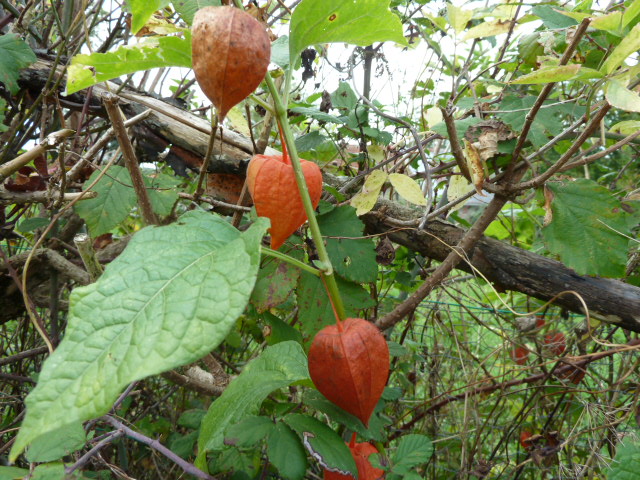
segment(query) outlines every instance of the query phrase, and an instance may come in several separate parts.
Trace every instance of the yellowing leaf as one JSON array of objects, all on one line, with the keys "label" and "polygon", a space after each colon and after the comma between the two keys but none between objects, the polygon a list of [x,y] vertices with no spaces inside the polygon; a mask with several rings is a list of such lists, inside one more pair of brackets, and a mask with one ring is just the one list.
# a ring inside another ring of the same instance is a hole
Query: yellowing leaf
[{"label": "yellowing leaf", "polygon": [[597,29],[607,31],[613,34],[617,34],[620,32],[622,25],[622,12],[618,11],[610,14],[594,17],[589,26]]},{"label": "yellowing leaf", "polygon": [[640,130],[640,121],[634,120],[625,121],[619,122],[611,127],[610,131],[614,132],[618,132],[624,135],[629,135],[639,130]]},{"label": "yellowing leaf", "polygon": [[627,58],[638,50],[640,49],[640,22],[631,30],[609,56],[600,69],[603,73],[607,74],[611,73],[624,63]]},{"label": "yellowing leaf", "polygon": [[[466,178],[462,175],[454,175],[450,177],[449,184],[447,191],[447,198],[449,202],[455,201],[460,198],[467,194],[474,189],[474,186],[466,180]],[[461,208],[467,202],[461,202],[450,209],[449,214]]]},{"label": "yellowing leaf", "polygon": [[236,106],[227,113],[226,118],[231,124],[234,130],[244,135],[245,137],[250,138],[251,134],[248,124],[241,110]]},{"label": "yellowing leaf", "polygon": [[449,22],[457,34],[465,29],[466,25],[471,19],[473,15],[473,11],[468,10],[464,10],[451,4],[447,4],[447,11]]},{"label": "yellowing leaf", "polygon": [[484,195],[482,192],[482,187],[485,177],[485,166],[483,161],[477,148],[465,139],[464,142],[465,147],[464,152],[468,168],[471,174],[476,191],[480,195]]},{"label": "yellowing leaf", "polygon": [[442,122],[443,118],[442,113],[438,107],[432,107],[425,110],[424,118],[429,128]]},{"label": "yellowing leaf", "polygon": [[387,173],[379,170],[374,170],[366,179],[361,192],[356,195],[352,198],[350,203],[352,207],[356,208],[356,214],[359,216],[369,212],[374,206],[376,202],[382,186],[387,178]]},{"label": "yellowing leaf", "polygon": [[494,21],[485,22],[470,29],[462,39],[466,40],[493,36],[509,32],[512,21],[506,21],[496,20]]},{"label": "yellowing leaf", "polygon": [[377,145],[372,145],[367,147],[367,149],[369,157],[375,164],[377,164],[385,160],[385,157],[384,150],[381,146]]},{"label": "yellowing leaf", "polygon": [[513,84],[542,84],[563,81],[572,79],[577,74],[581,67],[579,64],[573,64],[575,65],[570,65],[550,67],[541,68],[529,74],[524,75],[511,82]]},{"label": "yellowing leaf", "polygon": [[427,204],[421,189],[415,180],[404,174],[393,173],[389,175],[389,180],[400,196],[409,202],[415,204],[415,205],[426,206]]},{"label": "yellowing leaf", "polygon": [[606,99],[614,106],[623,110],[634,112],[640,112],[640,96],[636,93],[626,88],[622,82],[612,79],[607,82],[605,93]]}]

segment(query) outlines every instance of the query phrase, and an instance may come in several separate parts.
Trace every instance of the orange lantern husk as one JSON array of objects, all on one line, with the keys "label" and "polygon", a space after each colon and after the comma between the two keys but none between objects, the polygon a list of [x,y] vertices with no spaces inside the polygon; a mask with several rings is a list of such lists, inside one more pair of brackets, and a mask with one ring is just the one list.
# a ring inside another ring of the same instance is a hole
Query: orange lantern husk
[{"label": "orange lantern husk", "polygon": [[310,375],[317,389],[328,399],[341,408],[357,417],[367,426],[370,418],[383,392],[389,375],[390,359],[388,347],[384,337],[375,325],[365,320],[356,318],[348,318],[342,322],[323,328],[315,337],[310,348],[308,358]]},{"label": "orange lantern husk", "polygon": [[[378,453],[378,450],[371,444],[367,442],[361,443],[355,443],[353,439],[349,447],[356,464],[358,473],[358,480],[378,480],[384,477],[384,471],[373,467],[369,461],[369,457],[371,454]],[[356,480],[352,475],[346,475],[324,469],[324,480]]]},{"label": "orange lantern husk", "polygon": [[[271,248],[277,249],[302,225],[308,220],[297,185],[292,165],[286,155],[255,155],[250,162],[247,172],[247,186],[253,200],[258,215],[270,219]],[[318,205],[322,191],[322,175],[320,169],[315,163],[300,159],[301,166],[314,210]]]}]

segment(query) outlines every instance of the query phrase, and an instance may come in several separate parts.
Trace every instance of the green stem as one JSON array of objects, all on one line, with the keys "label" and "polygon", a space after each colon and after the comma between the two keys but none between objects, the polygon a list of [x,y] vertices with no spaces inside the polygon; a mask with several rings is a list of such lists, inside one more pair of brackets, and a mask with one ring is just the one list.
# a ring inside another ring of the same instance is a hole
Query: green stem
[{"label": "green stem", "polygon": [[273,257],[288,263],[316,276],[319,277],[321,274],[320,270],[313,267],[283,253],[263,246],[261,250],[265,255]]},{"label": "green stem", "polygon": [[310,232],[318,253],[320,270],[324,278],[328,294],[340,321],[346,318],[344,306],[336,281],[331,264],[314,211],[312,203],[299,159],[292,132],[288,122],[286,108],[271,76],[267,73],[265,80],[273,99],[276,117],[281,128],[294,172],[296,181],[301,197],[304,209],[308,219]]}]

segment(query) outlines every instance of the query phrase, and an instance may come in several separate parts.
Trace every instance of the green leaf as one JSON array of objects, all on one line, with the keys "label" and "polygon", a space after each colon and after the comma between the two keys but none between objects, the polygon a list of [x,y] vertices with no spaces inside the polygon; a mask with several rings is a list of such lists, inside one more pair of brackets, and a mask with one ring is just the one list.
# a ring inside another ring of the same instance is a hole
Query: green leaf
[{"label": "green leaf", "polygon": [[133,45],[122,46],[112,52],[105,53],[81,54],[73,57],[72,62],[67,71],[66,95],[76,92],[84,88],[131,73],[152,68],[176,66],[191,68],[191,42],[190,35],[185,35],[185,38],[173,36],[149,37]]},{"label": "green leaf", "polygon": [[624,274],[627,258],[628,240],[619,233],[629,235],[632,222],[629,215],[622,208],[620,201],[611,195],[608,190],[591,180],[581,179],[571,182],[547,182],[545,193],[551,211],[547,208],[552,220],[546,219],[547,226],[541,230],[550,251],[560,256],[561,261],[581,275],[597,275],[607,277],[619,277]]},{"label": "green leaf", "polygon": [[4,124],[6,108],[6,102],[4,99],[0,98],[0,133],[7,131],[9,127],[8,126]]},{"label": "green leaf", "polygon": [[399,441],[398,447],[392,459],[393,465],[392,472],[402,474],[408,473],[417,466],[428,462],[432,455],[434,450],[431,440],[426,435],[412,434],[403,436]]},{"label": "green leaf", "polygon": [[282,477],[289,480],[299,480],[303,479],[307,468],[307,460],[304,448],[296,434],[285,423],[278,423],[270,434],[267,443],[267,453],[269,460],[277,469]]},{"label": "green leaf", "polygon": [[628,5],[625,10],[623,16],[622,27],[627,27],[640,13],[640,0],[633,0],[633,2]]},{"label": "green leaf", "polygon": [[619,122],[609,128],[611,132],[618,132],[624,135],[629,135],[636,132],[636,131],[640,130],[640,121],[636,120],[629,120],[625,121]]},{"label": "green leaf", "polygon": [[0,83],[4,83],[11,94],[16,94],[19,88],[17,82],[20,70],[29,66],[37,60],[36,56],[27,43],[11,32],[10,34],[0,36]]},{"label": "green leaf", "polygon": [[[91,190],[98,194],[97,198],[88,199],[77,203],[74,207],[78,215],[85,220],[91,236],[95,237],[108,232],[126,219],[136,202],[136,197],[132,187],[130,176],[126,168],[114,164]],[[101,171],[96,170],[85,184],[90,185],[98,176]]]},{"label": "green leaf", "polygon": [[369,212],[373,209],[380,193],[380,191],[387,178],[387,173],[380,170],[375,170],[368,175],[360,192],[353,196],[349,204],[356,209],[356,215],[359,216]]},{"label": "green leaf", "polygon": [[638,476],[638,469],[640,466],[640,443],[626,439],[624,442],[618,445],[615,458],[611,465],[607,476],[605,477],[609,480],[635,480]]},{"label": "green leaf", "polygon": [[461,8],[457,7],[452,4],[448,3],[447,6],[447,15],[450,23],[456,33],[460,33],[464,30],[467,24],[473,16],[473,10],[465,10]]},{"label": "green leaf", "polygon": [[407,201],[416,205],[422,206],[426,206],[427,203],[420,187],[415,180],[404,174],[393,173],[389,175],[389,179],[398,194]]},{"label": "green leaf", "polygon": [[407,42],[403,35],[402,24],[399,18],[389,10],[389,0],[360,0],[348,2],[341,0],[303,0],[295,9],[291,17],[290,32],[290,58],[296,58],[307,46],[315,44],[343,42],[366,47],[374,42],[391,41],[407,46]]},{"label": "green leaf", "polygon": [[176,188],[180,182],[177,178],[160,172],[145,170],[143,180],[147,189],[152,208],[160,217],[165,217],[171,214],[174,206],[179,198]]},{"label": "green leaf", "polygon": [[[481,122],[482,120],[476,117],[472,116],[466,118],[462,120],[457,120],[454,122],[457,134],[459,138],[463,138],[468,129],[472,126],[476,124]],[[431,127],[433,131],[443,136],[448,138],[448,133],[445,122],[441,122]]]},{"label": "green leaf", "polygon": [[44,363],[37,386],[26,399],[27,413],[10,455],[12,461],[34,439],[69,424],[97,417],[106,413],[123,388],[131,382],[199,359],[222,342],[247,304],[257,273],[260,255],[260,243],[269,222],[258,219],[248,231],[241,233],[220,218],[204,212],[193,211],[183,215],[178,223],[161,227],[147,227],[136,234],[121,255],[109,265],[96,283],[72,290],[66,334],[59,346]]},{"label": "green leaf", "polygon": [[[50,463],[38,465],[35,469],[33,473],[29,478],[32,480],[65,480],[68,478],[65,472],[65,468],[64,464],[57,462],[53,463]],[[78,478],[74,474],[71,478]]]},{"label": "green leaf", "polygon": [[252,416],[245,417],[242,421],[228,427],[225,432],[224,441],[224,445],[232,445],[241,448],[251,448],[272,432],[276,426],[272,420],[264,416]]},{"label": "green leaf", "polygon": [[579,24],[576,20],[560,13],[560,8],[542,5],[541,6],[537,6],[532,9],[532,13],[537,16],[543,21],[544,25],[550,29],[562,29]]},{"label": "green leaf", "polygon": [[196,430],[183,435],[173,431],[170,435],[168,442],[169,449],[176,454],[184,459],[190,458],[194,453],[194,448],[198,433]]},{"label": "green leaf", "polygon": [[177,422],[178,425],[187,428],[194,430],[198,430],[203,417],[206,413],[206,411],[202,409],[193,409],[184,411],[180,416]]},{"label": "green leaf", "polygon": [[318,217],[318,223],[324,236],[328,237],[326,241],[327,252],[336,271],[340,276],[357,283],[373,282],[377,279],[378,268],[374,242],[369,238],[363,238],[364,223],[357,217],[354,207],[344,205]]},{"label": "green leaf", "polygon": [[78,450],[84,446],[86,441],[86,435],[81,422],[76,422],[66,425],[47,435],[39,437],[30,445],[26,455],[28,461],[34,463],[48,462],[60,459],[62,457]]},{"label": "green leaf", "polygon": [[[297,301],[299,309],[299,324],[305,338],[311,338],[324,326],[336,321],[324,286],[319,278],[306,272],[302,272],[299,281],[297,291]],[[367,308],[373,307],[375,303],[368,292],[361,286],[338,277],[337,282],[345,306],[346,314],[352,317],[356,315],[358,311]]]},{"label": "green leaf", "polygon": [[130,9],[132,14],[131,31],[132,34],[136,34],[147,22],[154,13],[169,4],[169,1],[165,0],[125,0]]},{"label": "green leaf", "polygon": [[317,147],[325,143],[329,139],[318,132],[319,131],[315,130],[296,138],[295,143],[298,152],[307,152],[313,150]]},{"label": "green leaf", "polygon": [[300,414],[290,414],[282,419],[301,436],[304,445],[311,454],[320,464],[323,468],[346,475],[352,475],[357,473],[357,467],[349,449],[345,443],[339,435],[326,425],[314,418]]},{"label": "green leaf", "polygon": [[605,91],[605,98],[615,107],[626,111],[635,112],[640,112],[640,97],[637,93],[626,88],[622,82],[611,78],[606,84]]},{"label": "green leaf", "polygon": [[596,29],[608,31],[610,33],[617,36],[621,36],[622,32],[622,22],[623,14],[620,10],[606,15],[602,15],[594,17],[589,25],[591,27]]},{"label": "green leaf", "polygon": [[297,283],[300,272],[298,268],[284,262],[271,260],[267,262],[265,267],[260,269],[254,289],[251,296],[251,302],[256,308],[257,312],[263,312],[279,305],[286,301],[293,291]]},{"label": "green leaf", "polygon": [[570,65],[550,67],[543,67],[529,74],[523,75],[510,82],[512,84],[540,84],[564,81],[572,79],[579,71],[582,65],[573,64],[575,65]]},{"label": "green leaf", "polygon": [[295,382],[309,378],[307,366],[307,360],[301,346],[295,342],[283,342],[265,349],[261,356],[249,363],[238,377],[234,379],[224,391],[222,395],[212,403],[202,423],[198,446],[199,450],[198,463],[202,467],[207,451],[221,449],[223,442],[223,434],[228,426],[238,422],[247,416],[256,414],[263,400],[273,391],[290,385]]},{"label": "green leaf", "polygon": [[16,467],[4,466],[0,466],[0,480],[21,480],[30,473],[28,472],[30,470]]},{"label": "green leaf", "polygon": [[349,111],[355,109],[359,101],[358,97],[353,90],[348,82],[340,82],[338,87],[335,91],[331,93],[331,103],[333,108],[342,109]]},{"label": "green leaf", "polygon": [[343,124],[345,122],[339,118],[321,111],[319,109],[312,107],[293,107],[289,111],[296,113],[309,117],[322,122],[326,122],[339,124]]},{"label": "green leaf", "polygon": [[269,332],[265,334],[265,339],[268,345],[273,345],[285,341],[293,341],[302,344],[303,340],[302,335],[299,330],[291,326],[279,318],[267,312],[265,312],[262,317],[269,328]]},{"label": "green leaf", "polygon": [[640,49],[640,24],[637,24],[620,42],[618,46],[614,49],[603,64],[600,69],[604,74],[610,74],[623,64],[628,57]]},{"label": "green leaf", "polygon": [[287,35],[282,35],[271,44],[271,62],[274,63],[284,69],[288,68],[290,63],[289,50],[289,39]]},{"label": "green leaf", "polygon": [[176,11],[185,22],[190,26],[193,22],[193,18],[197,10],[207,6],[221,6],[221,0],[173,0],[171,3]]}]

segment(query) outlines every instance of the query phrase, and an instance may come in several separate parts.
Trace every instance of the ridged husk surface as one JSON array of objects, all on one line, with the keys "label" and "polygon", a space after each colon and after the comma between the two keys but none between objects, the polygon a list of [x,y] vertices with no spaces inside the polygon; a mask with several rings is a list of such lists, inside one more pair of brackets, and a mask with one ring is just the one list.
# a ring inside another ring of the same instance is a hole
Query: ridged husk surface
[{"label": "ridged husk surface", "polygon": [[192,30],[192,55],[193,69],[199,86],[217,109],[219,118],[223,119],[232,107],[243,100],[257,88],[266,75],[270,59],[270,40],[264,26],[249,14],[237,8],[226,6],[210,6],[198,10],[195,15]]}]

